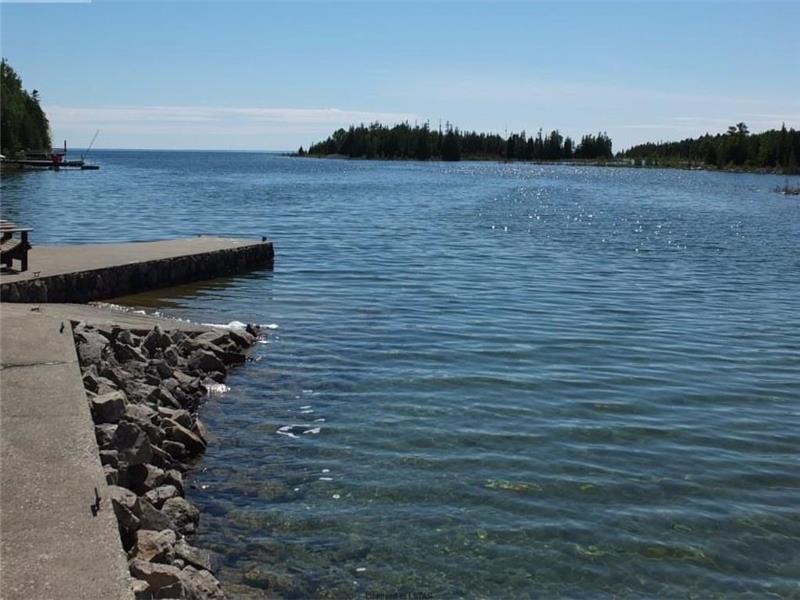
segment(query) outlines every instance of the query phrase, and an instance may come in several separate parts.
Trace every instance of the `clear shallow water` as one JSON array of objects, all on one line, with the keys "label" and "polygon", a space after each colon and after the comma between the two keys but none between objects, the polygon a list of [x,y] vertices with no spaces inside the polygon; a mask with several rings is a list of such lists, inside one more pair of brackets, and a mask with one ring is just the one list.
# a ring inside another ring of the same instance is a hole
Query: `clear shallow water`
[{"label": "clear shallow water", "polygon": [[[800,596],[800,284],[800,202],[769,192],[785,179],[754,175],[499,164],[429,164],[301,160],[255,154],[132,152],[94,153],[99,172],[32,173],[3,179],[3,216],[35,226],[34,242],[118,241],[210,233],[265,234],[276,242],[275,270],[125,299],[126,303],[204,322],[250,321],[279,326],[230,379],[231,391],[207,404],[203,413],[215,439],[194,476],[190,495],[204,513],[198,544],[216,550],[223,560],[221,575],[232,597],[293,596],[334,597],[795,597]],[[318,434],[285,437],[276,430],[291,423],[321,428]]]}]

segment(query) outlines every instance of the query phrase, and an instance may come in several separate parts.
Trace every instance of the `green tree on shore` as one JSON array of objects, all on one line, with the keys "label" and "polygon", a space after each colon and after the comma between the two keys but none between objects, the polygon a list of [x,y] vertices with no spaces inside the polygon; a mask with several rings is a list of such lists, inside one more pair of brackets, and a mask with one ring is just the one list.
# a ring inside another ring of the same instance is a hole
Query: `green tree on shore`
[{"label": "green tree on shore", "polygon": [[745,123],[741,122],[729,127],[725,133],[714,135],[706,134],[698,138],[690,138],[675,142],[657,143],[648,143],[635,146],[624,152],[622,156],[645,162],[653,166],[693,165],[722,168],[748,168],[767,169],[790,173],[798,173],[797,158],[800,154],[800,132],[786,128],[785,124],[778,130],[771,130],[753,135]]},{"label": "green tree on shore", "polygon": [[21,79],[4,58],[0,64],[0,146],[4,155],[13,156],[25,151],[51,151],[51,137],[47,118],[39,103],[39,90],[29,93],[23,88]]},{"label": "green tree on shore", "polygon": [[444,129],[431,130],[428,123],[412,126],[406,122],[390,127],[375,122],[369,125],[350,126],[347,130],[339,129],[326,139],[309,147],[306,154],[313,156],[337,155],[356,158],[403,159],[425,160],[434,159],[453,161],[465,159],[520,160],[557,160],[574,158],[591,159],[613,159],[611,139],[605,133],[583,136],[580,144],[576,146],[572,139],[562,136],[557,129],[545,135],[540,129],[535,137],[528,137],[525,131],[510,134],[506,137],[491,133],[465,132],[446,122]]}]

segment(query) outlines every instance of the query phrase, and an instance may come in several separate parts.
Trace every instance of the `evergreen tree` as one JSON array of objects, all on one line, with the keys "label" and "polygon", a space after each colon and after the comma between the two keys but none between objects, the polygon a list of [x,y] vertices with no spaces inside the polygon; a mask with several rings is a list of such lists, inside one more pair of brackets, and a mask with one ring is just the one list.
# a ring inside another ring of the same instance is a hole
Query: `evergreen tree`
[{"label": "evergreen tree", "polygon": [[49,152],[51,148],[51,140],[48,121],[39,103],[39,93],[36,89],[30,94],[23,89],[21,79],[5,59],[1,59],[0,67],[0,146],[4,155],[11,156],[27,151]]},{"label": "evergreen tree", "polygon": [[456,130],[448,123],[442,144],[441,155],[442,160],[449,161],[461,161],[461,156],[460,141],[457,128]]},{"label": "evergreen tree", "polygon": [[790,157],[794,149],[796,157],[800,150],[800,132],[786,128],[785,124],[778,130],[771,130],[753,135],[745,123],[740,122],[729,127],[725,133],[714,135],[706,134],[698,138],[690,138],[675,142],[641,144],[626,151],[622,156],[640,160],[645,159],[649,164],[670,165],[681,165],[699,163],[720,168],[735,167],[742,167],[775,169],[785,172],[792,172]]},{"label": "evergreen tree", "polygon": [[582,143],[577,149],[572,139],[563,137],[557,129],[544,136],[540,129],[535,137],[528,137],[526,132],[512,133],[505,137],[493,133],[463,132],[449,123],[432,132],[428,123],[421,125],[404,122],[391,127],[375,123],[336,130],[330,137],[309,147],[306,155],[316,156],[329,155],[341,155],[353,158],[402,159],[426,160],[433,159],[456,161],[465,158],[471,159],[518,160],[560,160],[566,158],[611,158],[611,140],[604,133],[597,136],[584,136]]}]

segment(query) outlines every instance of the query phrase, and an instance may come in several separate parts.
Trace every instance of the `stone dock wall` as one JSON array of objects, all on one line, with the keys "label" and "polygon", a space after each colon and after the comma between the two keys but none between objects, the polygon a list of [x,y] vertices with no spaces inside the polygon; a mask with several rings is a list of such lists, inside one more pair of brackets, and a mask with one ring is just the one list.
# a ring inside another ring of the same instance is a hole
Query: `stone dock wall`
[{"label": "stone dock wall", "polygon": [[274,250],[271,242],[263,242],[233,248],[119,265],[103,268],[54,275],[0,284],[0,296],[4,302],[26,302],[30,303],[57,302],[82,303],[132,294],[159,288],[167,287],[230,275],[256,267],[272,267],[274,259]]}]

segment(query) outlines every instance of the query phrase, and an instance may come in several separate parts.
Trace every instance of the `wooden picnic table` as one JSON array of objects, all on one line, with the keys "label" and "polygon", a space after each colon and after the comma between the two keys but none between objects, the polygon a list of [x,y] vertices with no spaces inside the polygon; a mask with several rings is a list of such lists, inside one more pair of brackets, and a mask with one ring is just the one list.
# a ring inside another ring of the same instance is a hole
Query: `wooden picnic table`
[{"label": "wooden picnic table", "polygon": [[[10,221],[4,219],[0,219],[0,263],[9,269],[13,267],[13,260],[20,260],[21,264],[20,272],[26,271],[28,267],[28,252],[31,246],[28,240],[28,232],[32,231],[33,228],[21,227]],[[14,236],[19,233],[19,237]]]}]

